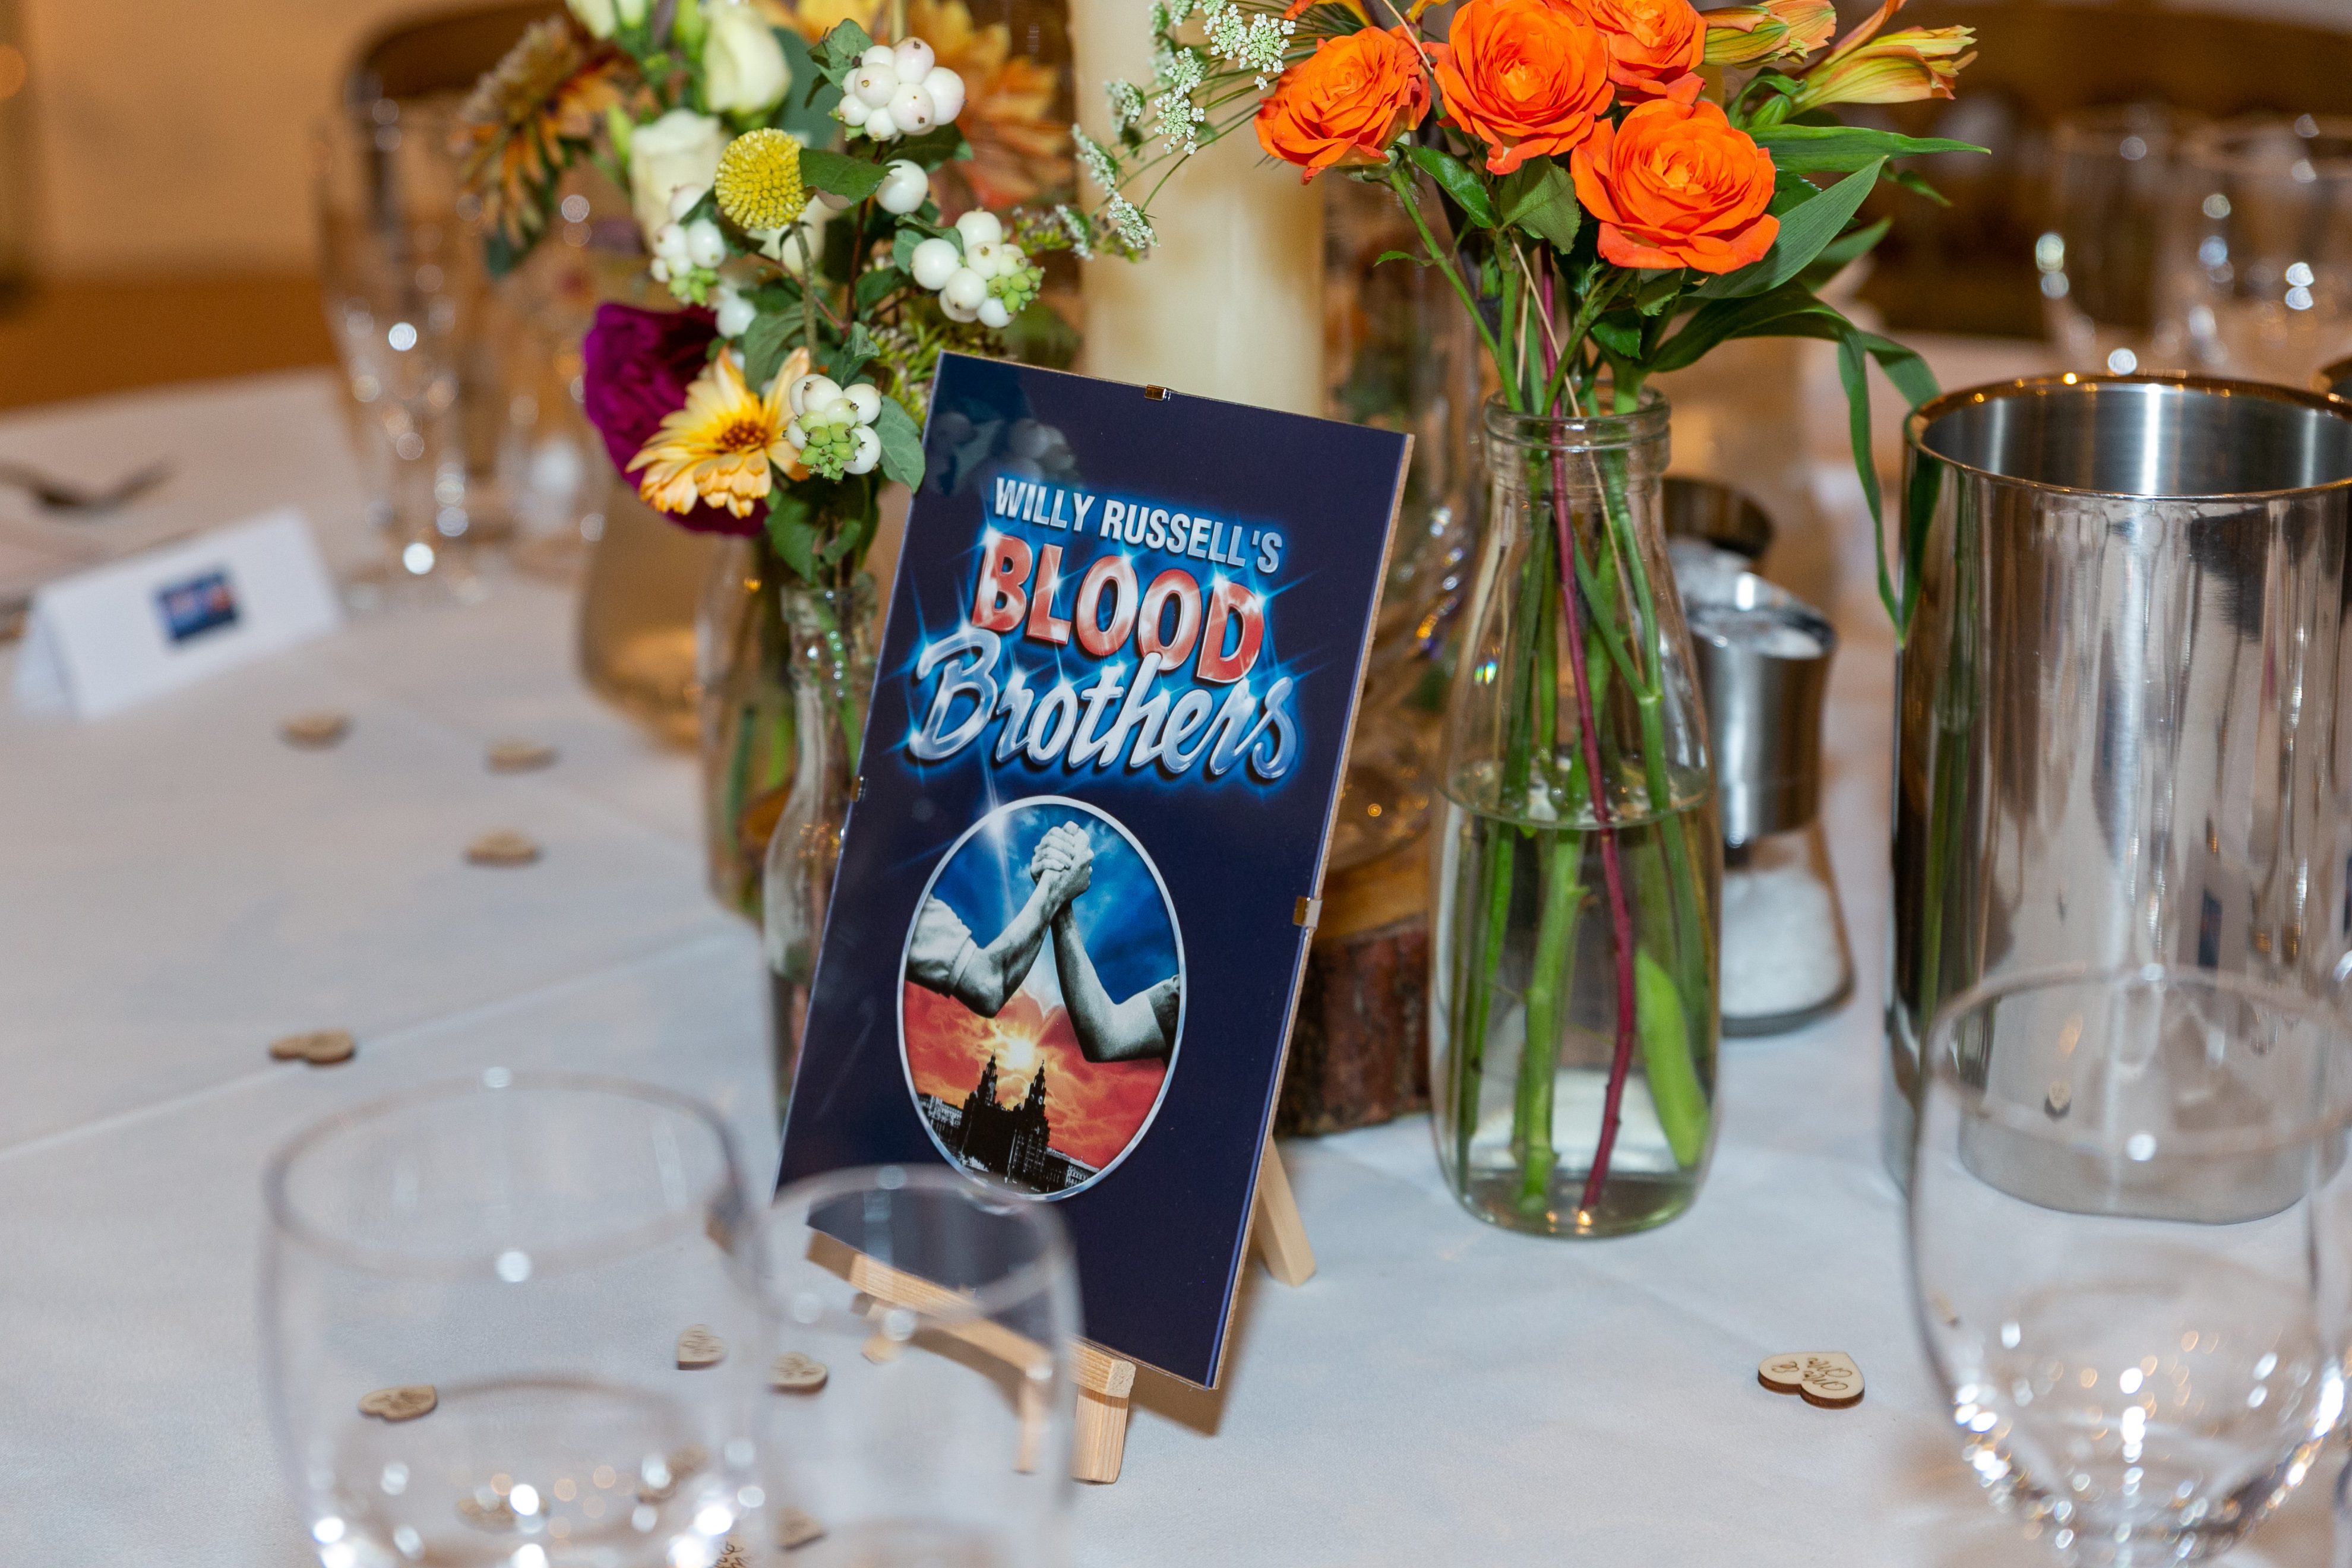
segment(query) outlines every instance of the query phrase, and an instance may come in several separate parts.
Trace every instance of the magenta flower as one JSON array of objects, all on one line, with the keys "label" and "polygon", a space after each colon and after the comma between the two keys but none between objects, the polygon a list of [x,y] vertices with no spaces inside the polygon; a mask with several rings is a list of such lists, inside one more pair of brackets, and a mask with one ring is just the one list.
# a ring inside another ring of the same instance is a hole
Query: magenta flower
[{"label": "magenta flower", "polygon": [[[583,413],[602,437],[616,470],[634,489],[637,481],[626,477],[629,464],[654,436],[664,418],[685,405],[689,386],[705,367],[717,328],[711,312],[698,309],[658,312],[608,301],[598,306],[593,324],[583,340]],[[737,518],[722,508],[698,502],[688,513],[666,515],[687,530],[751,536],[765,528],[765,515]]]}]

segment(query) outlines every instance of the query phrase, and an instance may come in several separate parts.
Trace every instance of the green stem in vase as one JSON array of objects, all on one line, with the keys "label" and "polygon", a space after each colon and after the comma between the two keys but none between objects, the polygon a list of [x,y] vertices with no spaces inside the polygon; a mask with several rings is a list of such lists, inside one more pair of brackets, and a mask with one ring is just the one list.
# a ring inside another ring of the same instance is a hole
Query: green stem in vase
[{"label": "green stem in vase", "polygon": [[1526,1035],[1515,1113],[1515,1152],[1521,1164],[1520,1208],[1536,1213],[1549,1205],[1550,1183],[1558,1157],[1553,1137],[1554,1107],[1561,1025],[1573,976],[1570,963],[1577,923],[1587,893],[1579,875],[1583,851],[1582,834],[1562,831],[1547,835],[1543,899],[1526,1004]]}]

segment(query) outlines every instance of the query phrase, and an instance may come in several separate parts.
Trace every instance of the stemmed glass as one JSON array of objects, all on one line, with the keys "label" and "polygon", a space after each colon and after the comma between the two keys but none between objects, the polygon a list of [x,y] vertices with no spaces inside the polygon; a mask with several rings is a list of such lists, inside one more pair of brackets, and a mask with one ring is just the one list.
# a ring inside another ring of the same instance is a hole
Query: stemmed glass
[{"label": "stemmed glass", "polygon": [[959,1173],[886,1166],[810,1178],[781,1192],[770,1215],[767,1298],[781,1337],[762,1446],[777,1544],[791,1550],[793,1568],[936,1564],[942,1568],[1048,1568],[1066,1560],[1078,1303],[1071,1248],[1052,1205]]},{"label": "stemmed glass", "polygon": [[473,1079],[424,1088],[344,1112],[299,1134],[268,1163],[262,1309],[266,1384],[291,1480],[325,1568],[370,1568],[404,1562],[520,1568],[708,1568],[744,1511],[761,1507],[754,1427],[769,1343],[757,1291],[759,1230],[730,1135],[710,1110],[681,1095],[619,1079],[490,1070]]},{"label": "stemmed glass", "polygon": [[2307,998],[2208,971],[2152,968],[2119,972],[2055,971],[2018,975],[1962,994],[1942,1011],[1930,1036],[1928,1089],[1911,1186],[1910,1243],[1919,1321],[1969,1463],[1995,1500],[2074,1562],[2134,1564],[2193,1559],[2227,1550],[2280,1503],[2311,1468],[2342,1413],[2347,1296],[2344,1245],[2352,1196],[2345,1159],[2347,1043],[2341,1017]]}]

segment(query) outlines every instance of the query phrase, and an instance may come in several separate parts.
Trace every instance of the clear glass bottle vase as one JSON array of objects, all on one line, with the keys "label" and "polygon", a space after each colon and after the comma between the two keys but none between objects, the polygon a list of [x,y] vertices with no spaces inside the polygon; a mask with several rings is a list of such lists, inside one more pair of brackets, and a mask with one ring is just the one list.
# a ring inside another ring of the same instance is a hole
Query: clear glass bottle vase
[{"label": "clear glass bottle vase", "polygon": [[1557,1236],[1612,1236],[1660,1225],[1690,1206],[1703,1179],[1714,1140],[1721,845],[1689,640],[1664,550],[1662,498],[1669,414],[1664,400],[1646,391],[1633,413],[1582,418],[1521,416],[1490,403],[1484,418],[1489,495],[1486,526],[1448,711],[1440,783],[1444,815],[1433,840],[1435,892],[1430,984],[1433,1125],[1440,1163],[1455,1194],[1477,1216],[1511,1229]]}]

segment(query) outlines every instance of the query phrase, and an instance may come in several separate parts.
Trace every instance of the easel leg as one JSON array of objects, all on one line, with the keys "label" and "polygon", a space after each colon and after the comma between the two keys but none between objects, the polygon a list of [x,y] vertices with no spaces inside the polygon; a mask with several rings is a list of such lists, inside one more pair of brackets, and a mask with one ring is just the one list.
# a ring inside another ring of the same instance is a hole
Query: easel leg
[{"label": "easel leg", "polygon": [[1107,1484],[1118,1479],[1122,1463],[1136,1365],[1081,1342],[1076,1345],[1075,1369],[1078,1384],[1072,1455],[1072,1472],[1074,1479]]},{"label": "easel leg", "polygon": [[1282,1163],[1271,1137],[1263,1147],[1255,1207],[1254,1239],[1270,1274],[1282,1283],[1295,1288],[1305,1284],[1316,1272],[1317,1263]]}]

